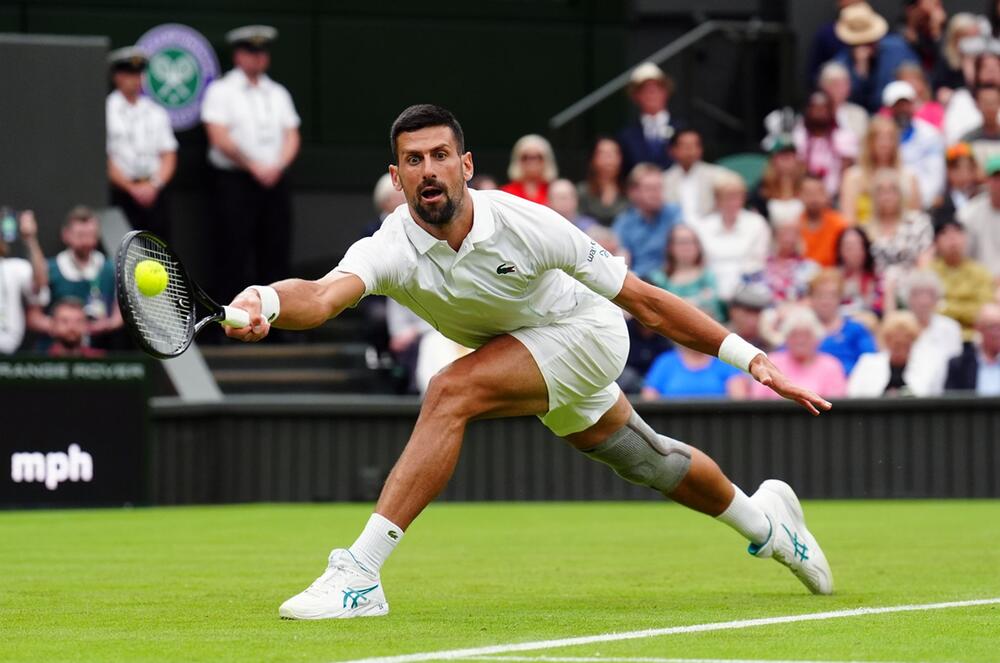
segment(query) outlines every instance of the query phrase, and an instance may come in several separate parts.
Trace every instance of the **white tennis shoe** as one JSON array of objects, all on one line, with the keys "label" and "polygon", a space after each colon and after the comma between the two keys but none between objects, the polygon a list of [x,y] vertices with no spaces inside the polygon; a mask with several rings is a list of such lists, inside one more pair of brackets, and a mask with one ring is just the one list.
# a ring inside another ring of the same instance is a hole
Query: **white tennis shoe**
[{"label": "white tennis shoe", "polygon": [[771,523],[771,533],[768,540],[762,545],[751,544],[747,551],[758,557],[771,557],[789,568],[792,572],[812,593],[827,595],[833,593],[833,578],[831,569],[823,552],[815,538],[806,527],[800,502],[790,486],[780,480],[765,480],[750,499],[764,511]]},{"label": "white tennis shoe", "polygon": [[327,570],[305,590],[284,602],[279,609],[280,618],[306,620],[379,616],[387,614],[389,610],[379,576],[361,565],[347,549],[335,549],[330,553]]}]

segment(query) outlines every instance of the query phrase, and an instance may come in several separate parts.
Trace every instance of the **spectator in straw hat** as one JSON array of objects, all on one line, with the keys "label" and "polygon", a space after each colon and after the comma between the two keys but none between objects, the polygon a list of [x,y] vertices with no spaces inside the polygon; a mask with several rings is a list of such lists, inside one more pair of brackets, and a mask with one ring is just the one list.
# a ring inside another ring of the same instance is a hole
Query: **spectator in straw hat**
[{"label": "spectator in straw hat", "polygon": [[652,163],[663,169],[669,168],[673,162],[668,150],[672,137],[681,125],[668,109],[669,101],[674,89],[673,80],[654,63],[644,62],[632,71],[628,88],[629,96],[639,111],[639,119],[620,131],[619,138],[624,157],[623,172],[628,172],[639,163]]},{"label": "spectator in straw hat", "polygon": [[888,33],[888,22],[866,3],[862,2],[847,6],[841,12],[835,27],[835,34],[846,46],[835,58],[849,69],[852,83],[851,101],[863,106],[873,113],[881,107],[883,89],[896,78],[896,71],[903,62],[918,62],[916,56],[899,35]]},{"label": "spectator in straw hat", "polygon": [[[817,78],[825,64],[834,59],[845,45],[836,34],[836,20],[822,24],[813,35],[808,63],[807,87],[811,87],[817,82]],[[864,0],[834,0],[835,9],[838,13],[851,4],[855,4]]]}]

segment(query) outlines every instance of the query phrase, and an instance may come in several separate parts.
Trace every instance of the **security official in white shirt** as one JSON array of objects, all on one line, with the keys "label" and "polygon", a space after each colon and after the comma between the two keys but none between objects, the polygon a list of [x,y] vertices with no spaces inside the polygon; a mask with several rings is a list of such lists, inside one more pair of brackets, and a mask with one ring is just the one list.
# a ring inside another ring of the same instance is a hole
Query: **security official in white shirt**
[{"label": "security official in white shirt", "polygon": [[270,63],[269,45],[277,36],[277,30],[268,26],[246,26],[229,32],[225,38],[233,47],[234,68],[207,88],[201,112],[210,143],[208,158],[215,171],[217,214],[217,286],[220,297],[238,292],[249,279],[278,279],[289,272],[291,228],[291,199],[285,172],[297,155],[300,147],[299,118],[288,90],[265,75]]},{"label": "security official in white shirt", "polygon": [[177,143],[166,111],[150,99],[141,95],[142,76],[147,64],[147,55],[138,47],[127,47],[111,52],[108,57],[114,89],[106,101],[107,166],[113,204],[121,208],[134,227],[149,230],[166,238],[170,235],[169,208],[164,188],[174,176],[177,160]]}]

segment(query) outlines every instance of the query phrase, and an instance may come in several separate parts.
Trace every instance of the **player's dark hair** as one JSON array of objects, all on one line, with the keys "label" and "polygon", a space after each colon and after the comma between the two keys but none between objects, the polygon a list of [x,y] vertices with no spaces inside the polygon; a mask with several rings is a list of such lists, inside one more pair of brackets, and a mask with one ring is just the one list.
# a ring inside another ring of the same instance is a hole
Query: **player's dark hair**
[{"label": "player's dark hair", "polygon": [[460,124],[453,114],[445,108],[431,104],[417,104],[404,109],[392,124],[390,136],[393,164],[397,158],[397,138],[401,133],[416,131],[427,127],[446,126],[451,129],[455,138],[459,154],[465,153],[464,134]]}]

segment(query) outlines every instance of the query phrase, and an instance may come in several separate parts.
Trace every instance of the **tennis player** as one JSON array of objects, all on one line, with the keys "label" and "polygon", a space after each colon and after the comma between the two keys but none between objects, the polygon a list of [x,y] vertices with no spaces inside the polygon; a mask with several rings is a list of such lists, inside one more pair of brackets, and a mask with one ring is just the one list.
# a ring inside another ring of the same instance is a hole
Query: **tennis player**
[{"label": "tennis player", "polygon": [[378,232],[353,244],[337,267],[318,281],[291,279],[245,289],[231,303],[250,312],[250,326],[225,332],[242,341],[260,341],[272,326],[293,331],[317,327],[369,294],[387,295],[415,312],[452,340],[477,350],[451,364],[432,379],[411,437],[386,482],[373,514],[351,548],[332,550],[326,571],[308,588],[280,605],[279,616],[298,620],[385,615],[389,608],[380,578],[381,567],[418,514],[439,494],[454,471],[467,423],[478,418],[537,415],[545,426],[590,458],[609,466],[625,480],[655,489],[675,501],[729,525],[749,541],[749,552],[756,557],[772,557],[789,568],[812,593],[832,593],[832,574],[822,550],[807,528],[797,496],[786,483],[769,479],[750,497],[729,481],[712,459],[688,444],[657,433],[637,415],[615,382],[625,364],[630,344],[621,308],[651,329],[685,346],[719,357],[816,415],[832,406],[823,398],[790,382],[760,351],[678,297],[639,280],[625,265],[552,210],[502,192],[470,190],[465,183],[473,176],[473,163],[459,123],[449,111],[433,105],[414,105],[403,111],[390,128],[394,162],[388,171],[407,202],[386,218]]}]

